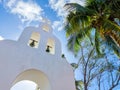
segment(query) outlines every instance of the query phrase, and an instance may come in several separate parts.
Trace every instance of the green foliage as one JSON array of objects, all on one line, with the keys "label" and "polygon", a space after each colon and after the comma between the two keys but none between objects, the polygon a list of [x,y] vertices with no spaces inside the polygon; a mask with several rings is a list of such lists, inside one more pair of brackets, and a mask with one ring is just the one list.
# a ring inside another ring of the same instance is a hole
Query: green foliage
[{"label": "green foliage", "polygon": [[[104,57],[106,53],[106,52],[109,48],[109,53],[108,51],[107,56],[112,50],[119,58],[120,56],[120,23],[117,22],[118,21],[120,22],[120,0],[86,0],[86,5],[84,6],[82,6],[76,3],[67,3],[65,6],[67,12],[68,10],[68,14],[66,18],[65,31],[66,29],[66,35],[68,39],[68,48],[73,52],[76,54],[80,54],[80,60],[78,64],[74,63],[71,64],[74,69],[75,70],[81,67],[83,72],[83,78],[79,80],[81,81],[76,81],[76,89],[78,90],[82,90],[84,85],[84,87],[88,87],[91,84],[92,80],[97,78],[98,76],[99,78],[99,84],[103,84],[101,82],[101,78],[102,78],[104,82],[111,85],[109,89],[110,90],[112,90],[114,87],[115,86],[119,85],[120,74],[119,71],[120,69],[117,69],[117,73],[116,74],[115,67],[116,69],[115,65],[104,62],[107,61]],[[83,48],[83,46],[90,41],[90,45],[89,46],[93,45],[92,46],[93,50],[91,50],[91,47],[90,48],[84,47],[88,50],[84,51]],[[109,77],[110,76],[109,82],[106,81],[107,78],[106,79],[102,77]],[[103,51],[103,46],[105,46],[104,50]],[[112,77],[112,74],[114,74],[114,77]],[[107,74],[111,74],[109,75],[107,76]],[[88,90],[86,89],[84,88],[84,90]],[[109,88],[105,89],[108,90],[108,89]],[[100,59],[103,58],[102,60]],[[81,54],[80,52],[81,50]],[[112,81],[112,85],[111,83]]]},{"label": "green foliage", "polygon": [[79,81],[75,81],[76,89],[77,90],[83,90],[84,82],[81,80],[77,80]]},{"label": "green foliage", "polygon": [[[65,27],[66,33],[67,38],[69,38],[68,41],[68,46],[70,50],[71,50],[76,54],[79,52],[81,43],[84,39],[85,38],[89,38],[90,41],[92,45],[93,45],[96,47],[96,51],[98,55],[101,55],[101,41],[105,41],[106,43],[110,41],[113,41],[110,43],[114,43],[112,45],[114,44],[114,46],[113,45],[112,48],[118,57],[120,52],[120,32],[120,26],[116,23],[115,19],[120,20],[120,13],[119,15],[120,9],[120,0],[86,0],[86,5],[84,6],[82,6],[76,3],[67,3],[65,6],[66,9],[69,13],[66,18],[66,23]],[[95,34],[91,34],[93,33],[93,27],[95,30]],[[115,33],[115,35],[110,34],[114,31]],[[111,45],[108,44],[108,47],[111,47]],[[119,39],[114,39],[117,37]],[[117,50],[115,47],[118,47]],[[108,38],[109,36],[109,40]],[[113,38],[110,38],[111,37]],[[93,39],[95,40],[92,40]]]},{"label": "green foliage", "polygon": [[75,69],[77,69],[79,65],[75,63],[71,63],[71,66]]}]

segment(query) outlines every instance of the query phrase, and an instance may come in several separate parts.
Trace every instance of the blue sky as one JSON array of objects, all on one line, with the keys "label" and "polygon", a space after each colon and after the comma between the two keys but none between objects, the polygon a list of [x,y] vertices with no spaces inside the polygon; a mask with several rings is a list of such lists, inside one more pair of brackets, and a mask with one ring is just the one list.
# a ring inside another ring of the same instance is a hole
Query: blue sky
[{"label": "blue sky", "polygon": [[[51,25],[53,28],[53,32],[60,40],[62,44],[63,49],[62,50],[64,54],[66,51],[66,47],[65,49],[66,43],[66,41],[65,32],[63,28],[65,17],[66,13],[64,8],[62,7],[64,6],[66,2],[77,2],[82,3],[78,1],[80,0],[0,0],[0,39],[5,39],[18,40],[18,39],[25,27],[30,26],[38,26],[40,22],[41,22],[43,18],[46,18],[50,20],[51,21]],[[70,59],[71,59],[72,58],[67,57]],[[70,61],[72,60],[68,60]]]},{"label": "blue sky", "polygon": [[76,2],[82,4],[83,4],[82,1],[84,0],[0,0],[0,33],[0,39],[8,39],[17,40],[21,34],[25,27],[30,26],[38,26],[40,22],[41,22],[43,18],[46,18],[50,20],[51,21],[51,25],[53,28],[53,32],[61,41],[63,48],[62,50],[64,54],[66,50],[65,49],[66,43],[65,36],[65,32],[63,28],[65,19],[64,19],[67,13],[66,13],[64,8],[62,7],[64,6],[66,2]]},{"label": "blue sky", "polygon": [[18,40],[18,39],[25,27],[30,26],[38,26],[43,19],[46,18],[50,20],[52,28],[53,28],[53,34],[57,36],[60,40],[62,45],[62,54],[63,52],[68,59],[70,63],[71,62],[75,59],[71,52],[68,53],[70,54],[66,54],[67,52],[66,43],[67,45],[66,39],[64,27],[65,18],[67,14],[67,11],[66,13],[65,8],[63,8],[66,2],[70,2],[74,3],[76,2],[80,4],[83,4],[82,0],[0,0],[0,34],[0,40],[5,39]]},{"label": "blue sky", "polygon": [[[62,51],[65,55],[67,59],[70,63],[74,61],[75,62],[77,62],[77,58],[76,60],[70,51],[69,53],[67,50],[66,44],[67,42],[66,40],[64,28],[63,29],[64,21],[66,19],[64,19],[67,14],[64,9],[63,6],[64,6],[66,2],[76,2],[83,5],[83,2],[81,2],[85,0],[0,0],[0,40],[6,39],[17,40],[21,34],[25,27],[30,26],[38,26],[40,22],[41,22],[43,18],[46,18],[50,20],[51,22],[51,26],[53,27],[53,31],[54,35],[55,35],[60,39],[62,46]],[[35,90],[35,83],[26,81],[25,82],[21,82],[14,87],[13,88],[12,90]],[[76,79],[78,76],[80,75],[76,75]]]},{"label": "blue sky", "polygon": [[[75,59],[71,52],[67,52],[66,43],[67,43],[65,38],[65,32],[63,27],[64,19],[67,14],[65,11],[66,10],[62,7],[64,6],[66,2],[76,2],[82,4],[83,4],[82,1],[84,0],[0,0],[0,40],[6,39],[17,40],[19,40],[18,39],[25,27],[30,26],[38,26],[40,22],[41,22],[43,18],[46,18],[50,20],[51,21],[51,25],[53,28],[53,32],[60,40],[62,44],[62,52],[65,53],[69,53],[65,55],[69,62],[73,62],[74,58]],[[20,90],[18,89],[26,90],[19,87],[19,89],[17,88],[13,89],[15,90]],[[32,90],[34,89],[30,89],[28,90]],[[24,85],[26,84],[21,84]]]}]

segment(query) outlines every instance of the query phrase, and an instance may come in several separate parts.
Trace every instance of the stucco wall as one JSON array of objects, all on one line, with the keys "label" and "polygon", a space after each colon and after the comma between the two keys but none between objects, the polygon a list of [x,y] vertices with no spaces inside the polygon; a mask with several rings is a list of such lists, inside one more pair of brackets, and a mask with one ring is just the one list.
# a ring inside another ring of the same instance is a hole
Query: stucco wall
[{"label": "stucco wall", "polygon": [[[36,84],[40,85],[39,83],[41,79],[38,76],[38,82],[34,80],[37,80],[35,79],[31,79],[36,75],[35,72],[36,70],[37,72],[38,73],[42,73],[38,75],[42,78],[47,78],[42,81],[47,80],[48,84],[45,84],[50,88],[45,88],[41,86],[42,89],[40,90],[75,90],[75,86],[74,79],[73,71],[71,67],[65,59],[61,58],[61,45],[59,41],[52,33],[53,32],[46,32],[40,29],[42,28],[38,27],[39,28],[31,27],[27,27],[23,32],[18,41],[6,40],[0,41],[0,72],[0,90],[10,90],[10,89],[15,83],[26,78],[24,77],[30,77],[26,79],[30,79],[38,83]],[[40,42],[38,48],[33,48],[29,46],[28,47],[28,42],[32,33],[32,32],[36,32],[40,33]],[[53,55],[45,51],[48,38],[53,38],[55,41],[55,54]],[[29,74],[24,74],[29,70],[33,70],[33,72],[29,72]],[[21,76],[22,78],[18,77]]]}]

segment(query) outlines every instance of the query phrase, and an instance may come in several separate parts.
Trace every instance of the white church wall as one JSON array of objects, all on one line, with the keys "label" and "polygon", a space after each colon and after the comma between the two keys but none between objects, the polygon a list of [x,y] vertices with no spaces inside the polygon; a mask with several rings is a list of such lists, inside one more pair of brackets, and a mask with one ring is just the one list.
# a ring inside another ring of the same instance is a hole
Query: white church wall
[{"label": "white church wall", "polygon": [[[41,30],[41,28],[40,27],[36,28],[37,27],[27,27],[23,32],[18,41],[6,40],[0,41],[0,62],[1,60],[0,67],[0,72],[1,70],[0,79],[0,90],[10,90],[11,87],[17,82],[24,79],[26,77],[30,77],[25,79],[29,79],[32,80],[33,76],[34,78],[36,74],[34,73],[38,73],[41,78],[46,78],[47,82],[51,85],[49,86],[48,84],[48,88],[44,88],[46,87],[43,85],[39,87],[43,88],[40,90],[75,90],[75,85],[73,71],[71,67],[65,59],[61,58],[61,45],[59,40],[53,35],[51,31],[49,32],[51,33]],[[40,39],[39,44],[37,48],[34,48],[28,45],[31,35],[34,32],[40,33]],[[47,40],[50,38],[54,39],[55,43],[55,52],[56,53],[52,54],[46,51]],[[41,79],[37,78],[39,82],[36,82],[37,79],[33,79],[38,85]],[[28,73],[30,74],[24,74],[29,70],[36,70]],[[18,77],[21,75],[22,78]],[[37,71],[39,72],[34,72]],[[42,72],[44,73],[41,73]],[[41,75],[43,76],[40,76]]]}]

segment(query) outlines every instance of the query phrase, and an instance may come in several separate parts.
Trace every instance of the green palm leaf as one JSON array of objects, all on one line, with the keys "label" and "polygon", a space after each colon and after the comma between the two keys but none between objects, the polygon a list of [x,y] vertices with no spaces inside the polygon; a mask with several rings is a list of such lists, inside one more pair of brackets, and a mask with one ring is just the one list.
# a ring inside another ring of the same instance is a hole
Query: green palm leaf
[{"label": "green palm leaf", "polygon": [[98,55],[101,55],[100,48],[100,41],[99,37],[100,37],[99,33],[96,29],[95,32],[95,43],[96,51]]},{"label": "green palm leaf", "polygon": [[[111,41],[112,48],[119,57],[120,45],[120,27],[118,23],[114,20],[117,19],[119,22],[120,18],[120,13],[119,15],[120,9],[120,0],[86,0],[86,5],[84,6],[82,6],[76,3],[69,3],[65,5],[66,9],[69,13],[67,16],[66,21],[67,19],[65,27],[67,37],[69,38],[68,40],[68,44],[69,48],[73,50],[74,52],[78,52],[79,51],[81,42],[87,37],[90,41],[92,45],[94,43],[92,42],[95,41],[94,44],[95,45],[97,54],[101,54],[101,48],[100,48],[102,44],[101,41],[106,41],[106,43],[110,41]],[[95,34],[92,34],[94,30],[93,31],[93,27],[95,30]],[[113,36],[112,33],[114,32],[115,32]],[[109,37],[109,39],[107,38],[105,37]],[[93,36],[94,37],[94,41],[93,38]],[[117,50],[116,48],[117,46]]]},{"label": "green palm leaf", "polygon": [[[77,80],[79,81],[75,81],[75,82],[77,89],[78,90],[81,89],[79,90],[83,90],[83,88],[84,84],[82,80]],[[78,89],[78,88],[79,88],[80,89]]]},{"label": "green palm leaf", "polygon": [[68,40],[68,45],[67,43],[69,50],[72,50],[70,51],[74,52],[75,56],[77,54],[80,49],[80,46],[78,37],[75,36],[77,35],[73,36],[75,35],[71,36]]}]

